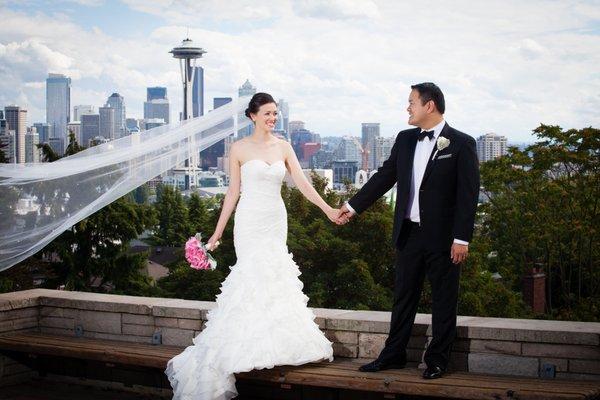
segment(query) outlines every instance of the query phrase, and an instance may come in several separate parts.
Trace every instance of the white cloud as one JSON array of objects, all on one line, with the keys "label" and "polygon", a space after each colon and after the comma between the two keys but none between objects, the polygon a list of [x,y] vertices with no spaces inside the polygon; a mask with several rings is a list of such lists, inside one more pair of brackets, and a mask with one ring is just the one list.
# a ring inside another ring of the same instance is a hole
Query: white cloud
[{"label": "white cloud", "polygon": [[98,28],[86,29],[63,15],[27,14],[1,9],[1,14],[9,16],[0,28],[0,83],[0,102],[14,102],[21,96],[34,104],[30,113],[43,120],[43,82],[49,72],[66,72],[73,78],[72,103],[101,105],[114,90],[125,96],[128,111],[141,118],[146,86],[163,85],[168,87],[174,117],[180,108],[181,86],[177,62],[167,53],[187,35],[208,52],[199,62],[205,67],[206,105],[210,110],[213,96],[232,95],[248,77],[257,88],[289,101],[292,119],[305,120],[308,127],[321,134],[359,134],[361,122],[381,122],[383,134],[390,135],[406,127],[406,99],[412,83],[435,80],[444,91],[447,99],[447,119],[454,126],[475,136],[490,131],[508,135],[512,140],[526,140],[539,122],[556,123],[566,127],[598,126],[600,119],[597,112],[600,77],[595,71],[600,62],[598,33],[590,34],[590,26],[597,25],[598,13],[583,3],[533,1],[522,3],[517,1],[476,3],[461,1],[437,4],[435,10],[423,4],[383,1],[283,1],[276,4],[257,1],[155,1],[125,0],[134,10],[152,15],[165,23],[142,38],[114,37],[99,23]]}]

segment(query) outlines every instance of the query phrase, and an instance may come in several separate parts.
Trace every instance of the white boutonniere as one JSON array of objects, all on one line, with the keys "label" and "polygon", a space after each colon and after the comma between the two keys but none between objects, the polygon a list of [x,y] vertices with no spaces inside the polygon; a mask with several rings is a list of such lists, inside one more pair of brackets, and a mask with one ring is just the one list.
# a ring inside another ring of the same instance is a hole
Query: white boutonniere
[{"label": "white boutonniere", "polygon": [[445,137],[439,136],[436,143],[437,147],[437,148],[431,159],[433,161],[435,158],[438,152],[446,148],[450,145],[450,141],[449,139]]}]

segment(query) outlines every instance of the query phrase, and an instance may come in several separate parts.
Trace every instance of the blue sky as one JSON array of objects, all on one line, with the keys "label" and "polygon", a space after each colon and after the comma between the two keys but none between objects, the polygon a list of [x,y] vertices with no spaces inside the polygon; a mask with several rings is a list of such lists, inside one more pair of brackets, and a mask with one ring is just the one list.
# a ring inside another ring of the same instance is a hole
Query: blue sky
[{"label": "blue sky", "polygon": [[407,127],[406,101],[412,82],[436,81],[446,94],[448,123],[474,136],[489,132],[504,134],[513,142],[534,140],[530,133],[539,123],[558,124],[566,128],[600,125],[600,87],[600,1],[458,1],[405,2],[368,0],[283,0],[277,1],[145,0],[0,1],[0,13],[4,20],[0,27],[0,105],[15,103],[28,108],[30,124],[45,120],[45,78],[49,72],[65,73],[73,79],[72,104],[102,105],[113,91],[124,95],[128,116],[141,117],[146,86],[167,86],[172,104],[172,119],[182,107],[178,65],[167,52],[187,35],[208,52],[200,63],[205,67],[206,105],[209,110],[213,97],[234,95],[247,78],[256,86],[289,102],[291,118],[305,121],[308,128],[322,135],[360,135],[360,122],[380,122],[383,136],[390,136]]}]

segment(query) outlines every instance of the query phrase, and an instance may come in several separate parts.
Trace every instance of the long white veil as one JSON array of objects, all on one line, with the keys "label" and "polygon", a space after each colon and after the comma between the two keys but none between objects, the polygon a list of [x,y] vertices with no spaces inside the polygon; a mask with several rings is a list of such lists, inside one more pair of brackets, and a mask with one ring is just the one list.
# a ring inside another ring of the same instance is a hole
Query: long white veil
[{"label": "long white veil", "polygon": [[250,121],[243,114],[248,99],[241,98],[216,109],[204,116],[174,124],[165,125],[102,144],[50,163],[0,164],[0,271],[8,268],[34,254],[71,226],[153,178],[174,167],[181,165],[191,156],[249,125]]}]

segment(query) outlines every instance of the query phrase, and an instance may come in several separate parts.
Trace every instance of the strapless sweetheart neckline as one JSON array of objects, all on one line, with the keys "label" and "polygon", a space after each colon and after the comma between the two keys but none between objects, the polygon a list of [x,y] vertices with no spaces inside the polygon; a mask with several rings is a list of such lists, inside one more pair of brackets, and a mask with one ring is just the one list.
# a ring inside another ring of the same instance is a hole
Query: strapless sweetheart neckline
[{"label": "strapless sweetheart neckline", "polygon": [[274,165],[278,163],[282,163],[285,161],[281,160],[278,160],[272,163],[268,163],[267,161],[260,159],[250,159],[242,164],[240,168],[253,161],[256,161],[261,162],[268,166],[268,167],[272,167]]}]

